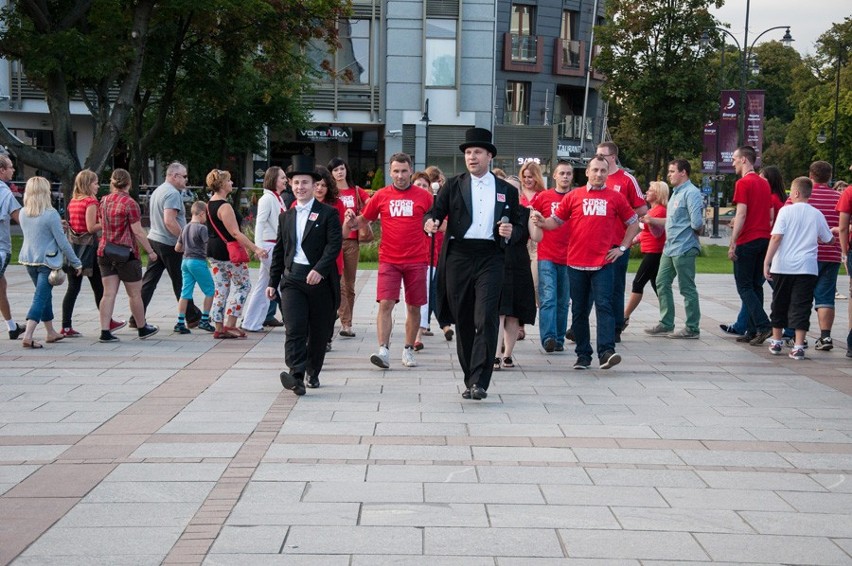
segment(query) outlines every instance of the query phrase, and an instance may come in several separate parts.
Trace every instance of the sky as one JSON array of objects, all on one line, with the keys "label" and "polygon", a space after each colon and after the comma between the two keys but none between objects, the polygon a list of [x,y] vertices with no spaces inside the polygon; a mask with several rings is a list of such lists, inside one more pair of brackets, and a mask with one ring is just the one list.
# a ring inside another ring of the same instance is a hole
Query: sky
[{"label": "sky", "polygon": [[[792,46],[803,55],[815,53],[815,43],[818,37],[835,23],[842,22],[845,17],[852,16],[852,3],[848,0],[751,0],[749,19],[749,44],[764,30],[773,26],[789,25],[791,34],[794,39]],[[729,31],[742,43],[744,31],[747,0],[727,0],[721,9],[711,11],[721,22],[730,24]],[[760,38],[760,42],[775,40],[780,40],[784,34],[784,29],[770,32]]]}]

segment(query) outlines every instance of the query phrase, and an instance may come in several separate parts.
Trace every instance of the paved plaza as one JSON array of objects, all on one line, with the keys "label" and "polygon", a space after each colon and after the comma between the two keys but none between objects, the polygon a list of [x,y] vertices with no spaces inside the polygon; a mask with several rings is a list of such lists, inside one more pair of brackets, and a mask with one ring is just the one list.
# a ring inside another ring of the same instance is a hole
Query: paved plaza
[{"label": "paved plaza", "polygon": [[[142,342],[126,328],[117,344],[98,344],[93,303],[87,283],[78,301],[77,329],[86,335],[29,351],[0,335],[0,564],[49,565],[202,564],[206,565],[501,566],[716,564],[852,564],[852,360],[845,357],[846,301],[839,301],[834,352],[808,351],[808,360],[798,362],[723,336],[717,324],[732,322],[739,305],[731,275],[699,275],[703,320],[700,340],[649,338],[641,330],[657,322],[657,303],[650,290],[618,347],[625,360],[612,370],[574,371],[572,345],[564,353],[544,355],[534,326],[515,350],[516,369],[496,371],[487,401],[465,401],[454,346],[439,333],[426,339],[415,369],[401,365],[403,308],[397,307],[390,371],[373,367],[376,271],[359,273],[354,339],[335,339],[319,388],[298,399],[281,387],[277,375],[283,368],[283,329],[251,335],[245,340],[216,341],[202,330],[183,337],[171,333],[175,307],[164,279],[148,312],[161,334]],[[34,290],[21,265],[7,271],[14,314],[22,319]],[[129,316],[123,291],[115,312]],[[53,296],[58,315],[64,286]]]}]

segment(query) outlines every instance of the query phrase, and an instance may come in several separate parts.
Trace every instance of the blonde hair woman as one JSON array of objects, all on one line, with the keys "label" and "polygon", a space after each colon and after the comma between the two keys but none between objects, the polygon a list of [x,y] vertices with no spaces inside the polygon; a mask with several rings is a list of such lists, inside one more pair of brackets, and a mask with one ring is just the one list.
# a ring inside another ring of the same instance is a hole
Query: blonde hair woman
[{"label": "blonde hair woman", "polygon": [[[101,330],[99,341],[105,343],[115,342],[119,340],[113,333],[114,328],[112,317],[120,281],[124,283],[132,316],[136,322],[138,335],[141,340],[157,334],[158,326],[147,324],[144,305],[141,294],[143,276],[138,244],[144,247],[148,255],[149,261],[156,261],[157,256],[147,238],[147,234],[141,225],[141,211],[139,206],[129,193],[132,184],[129,172],[120,168],[114,170],[110,178],[111,192],[102,199],[99,218],[103,230],[97,252],[104,290],[99,307]],[[108,247],[129,250],[129,255],[122,257],[115,256],[108,253]]]},{"label": "blonde hair woman", "polygon": [[250,239],[240,232],[241,217],[226,199],[233,189],[230,172],[214,169],[206,176],[206,185],[213,193],[208,204],[208,234],[207,255],[212,267],[212,271],[215,287],[215,294],[211,314],[215,326],[214,339],[245,338],[245,332],[235,326],[241,314],[251,288],[248,263],[232,263],[226,243],[236,241],[245,249],[263,259],[268,256],[267,250],[254,244]]},{"label": "blonde hair woman", "polygon": [[[656,280],[666,236],[664,227],[657,227],[646,223],[634,242],[639,244],[643,257],[632,284],[631,294],[625,308],[623,329],[627,328],[630,316],[642,300],[645,286],[650,282],[655,294],[657,293]],[[649,206],[648,216],[665,220],[667,207],[670,191],[668,184],[661,181],[650,182],[645,198]]]},{"label": "blonde hair woman", "polygon": [[27,317],[27,323],[23,338],[23,348],[40,348],[44,347],[33,339],[33,334],[39,322],[43,322],[47,333],[46,342],[53,343],[65,338],[53,328],[52,289],[49,277],[52,270],[61,268],[66,259],[79,276],[82,270],[82,265],[63,232],[61,219],[57,211],[52,207],[50,184],[44,177],[32,177],[27,181],[23,198],[23,207],[19,213],[19,221],[23,234],[23,244],[19,256],[19,262],[24,265],[35,287],[35,292]]},{"label": "blonde hair woman", "polygon": [[[519,177],[521,182],[520,197],[519,201],[521,205],[528,208],[532,208],[532,203],[537,194],[546,189],[540,165],[533,161],[528,161],[520,168]],[[539,303],[538,292],[538,267],[537,242],[531,239],[527,240],[527,247],[530,258],[531,266],[530,265],[533,281],[533,290],[535,305],[537,307]],[[522,341],[525,337],[525,332],[523,324],[519,327],[518,334],[518,339]]]}]

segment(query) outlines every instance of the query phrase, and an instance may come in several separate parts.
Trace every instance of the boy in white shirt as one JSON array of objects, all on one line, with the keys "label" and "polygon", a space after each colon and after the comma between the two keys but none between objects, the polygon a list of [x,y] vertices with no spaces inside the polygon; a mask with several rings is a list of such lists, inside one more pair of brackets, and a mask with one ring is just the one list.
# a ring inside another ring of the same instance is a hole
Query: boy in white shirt
[{"label": "boy in white shirt", "polygon": [[801,360],[805,359],[804,348],[805,337],[809,327],[810,313],[818,274],[817,255],[818,242],[831,244],[833,237],[823,214],[808,203],[813,187],[812,181],[806,177],[799,177],[793,181],[790,192],[791,205],[781,208],[771,232],[771,238],[764,261],[764,277],[774,283],[770,320],[772,327],[772,336],[769,349],[771,353],[777,355],[781,353],[783,343],[782,334],[784,327],[792,327],[795,331],[795,344],[789,355],[792,359]]}]

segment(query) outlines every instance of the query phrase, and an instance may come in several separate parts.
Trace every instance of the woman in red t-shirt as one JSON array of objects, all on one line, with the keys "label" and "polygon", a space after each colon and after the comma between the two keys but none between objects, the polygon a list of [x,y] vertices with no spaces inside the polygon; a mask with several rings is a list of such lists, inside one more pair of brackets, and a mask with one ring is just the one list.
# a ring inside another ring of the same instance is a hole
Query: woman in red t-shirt
[{"label": "woman in red t-shirt", "polygon": [[774,226],[774,222],[777,217],[780,210],[784,205],[787,199],[787,195],[784,186],[784,181],[780,169],[775,166],[766,166],[761,171],[760,176],[767,180],[770,186],[771,191],[772,215],[771,222]]},{"label": "woman in red t-shirt", "polygon": [[[642,300],[645,286],[649,281],[656,295],[656,280],[666,236],[664,228],[653,227],[646,223],[634,242],[639,242],[643,257],[632,284],[631,294],[625,308],[623,329],[627,328],[630,316]],[[669,187],[664,181],[650,182],[645,198],[650,208],[647,215],[653,218],[666,219],[666,209],[670,192]]]},{"label": "woman in red t-shirt", "polygon": [[[519,178],[521,182],[521,187],[519,197],[520,206],[530,208],[534,199],[538,194],[546,189],[540,165],[533,161],[528,161],[521,168],[519,172]],[[533,291],[535,304],[537,308],[539,303],[538,292],[538,264],[537,247],[538,243],[529,238],[526,243],[530,261],[530,265],[533,281]],[[522,341],[525,337],[525,332],[523,324],[519,328],[518,335],[518,339]]]}]

